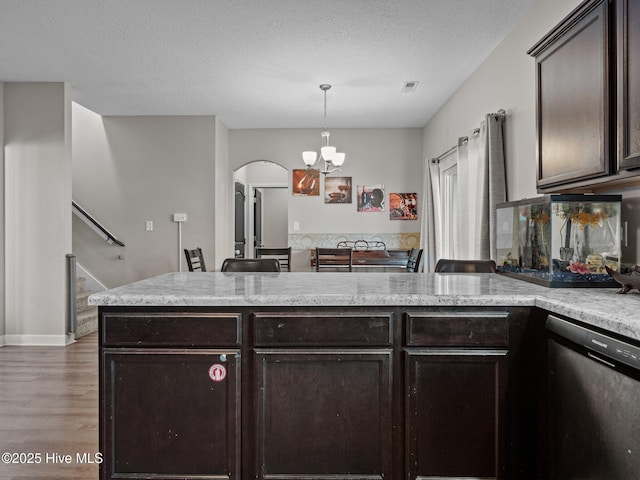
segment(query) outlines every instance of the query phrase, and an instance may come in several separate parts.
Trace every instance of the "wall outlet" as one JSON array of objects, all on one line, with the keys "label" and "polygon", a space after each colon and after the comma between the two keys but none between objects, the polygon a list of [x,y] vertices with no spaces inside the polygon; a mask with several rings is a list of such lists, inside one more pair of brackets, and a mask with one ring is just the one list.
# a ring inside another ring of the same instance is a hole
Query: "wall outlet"
[{"label": "wall outlet", "polygon": [[295,231],[299,231],[300,227],[300,222],[298,221],[294,221],[293,224],[293,230]]},{"label": "wall outlet", "polygon": [[187,214],[185,213],[174,213],[173,216],[173,221],[176,222],[186,222],[187,220]]},{"label": "wall outlet", "polygon": [[145,230],[148,231],[153,231],[153,221],[149,220],[145,222]]}]

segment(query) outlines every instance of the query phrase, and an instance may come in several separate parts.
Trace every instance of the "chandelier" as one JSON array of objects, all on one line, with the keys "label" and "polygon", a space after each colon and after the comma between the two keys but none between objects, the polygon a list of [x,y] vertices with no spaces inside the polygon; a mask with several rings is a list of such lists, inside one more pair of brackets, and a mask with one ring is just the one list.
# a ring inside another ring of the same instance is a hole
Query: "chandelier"
[{"label": "chandelier", "polygon": [[[320,171],[325,175],[340,169],[345,159],[345,153],[339,152],[336,151],[336,147],[330,146],[329,141],[330,133],[327,129],[326,114],[326,98],[327,92],[332,86],[328,84],[322,84],[318,87],[324,92],[324,129],[321,134],[322,144],[321,142],[320,157],[324,163],[324,168]],[[317,162],[318,156],[316,151],[304,151],[302,154],[304,163],[310,168]]]}]

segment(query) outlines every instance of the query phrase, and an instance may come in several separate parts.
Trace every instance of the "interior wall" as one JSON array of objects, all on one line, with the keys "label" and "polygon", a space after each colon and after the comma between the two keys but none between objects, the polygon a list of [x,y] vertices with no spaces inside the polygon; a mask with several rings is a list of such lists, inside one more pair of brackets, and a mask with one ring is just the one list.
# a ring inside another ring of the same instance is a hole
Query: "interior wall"
[{"label": "interior wall", "polygon": [[10,344],[34,344],[63,345],[72,339],[67,334],[67,280],[66,255],[71,253],[71,116],[70,88],[64,83],[4,83],[4,151],[5,277],[5,343]]},{"label": "interior wall", "polygon": [[5,335],[5,242],[5,218],[4,214],[5,208],[5,190],[4,186],[5,182],[4,141],[4,82],[0,82],[0,145],[3,148],[0,148],[0,272],[3,272],[0,275],[0,346],[5,345],[4,333]]},{"label": "interior wall", "polygon": [[286,188],[262,188],[263,198],[263,223],[262,240],[265,247],[277,248],[287,246],[288,240],[287,230],[288,220],[286,213],[289,197],[288,192]]},{"label": "interior wall", "polygon": [[508,201],[536,196],[535,121],[535,61],[525,52],[579,4],[581,0],[539,0],[517,26],[513,29],[463,85],[444,105],[424,128],[424,158],[435,158],[456,144],[458,137],[466,135],[483,120],[485,114],[503,109],[508,113],[505,127],[505,146],[507,162],[507,179]]},{"label": "interior wall", "polygon": [[[74,103],[73,116],[73,198],[127,246],[123,247],[110,246],[85,226],[74,220],[73,250],[81,264],[100,281],[110,288],[164,273],[187,269],[185,257],[179,249],[178,224],[173,221],[173,213],[187,213],[187,222],[182,224],[182,248],[202,247],[207,259],[215,250],[214,233],[216,177],[215,164],[215,118],[211,116],[118,116],[102,117]],[[146,231],[146,221],[153,221],[153,231]]]},{"label": "interior wall", "polygon": [[[507,111],[507,119],[505,126],[505,144],[507,163],[507,179],[508,201],[538,196],[536,189],[536,159],[535,60],[525,52],[582,2],[578,0],[539,0],[522,20],[507,36],[463,85],[445,104],[424,128],[423,143],[424,159],[436,157],[456,144],[459,136],[465,135],[482,121],[485,113],[494,112],[501,108]],[[622,221],[627,223],[627,234],[628,246],[622,246],[622,262],[632,264],[640,263],[640,226],[636,217],[640,207],[640,192],[638,187],[610,193],[621,193],[623,197]]]},{"label": "interior wall", "polygon": [[[357,212],[355,193],[356,185],[385,185],[385,203],[390,192],[421,192],[422,129],[331,129],[331,144],[346,153],[346,159],[341,171],[331,175],[352,177],[353,204],[324,204],[324,181],[321,177],[320,197],[292,196],[291,191],[292,170],[306,168],[302,160],[302,150],[319,149],[321,140],[319,129],[232,129],[229,133],[230,166],[233,170],[254,160],[268,160],[279,164],[289,170],[288,185],[289,198],[288,205],[288,233],[383,233],[416,232],[420,230],[419,221],[390,221],[388,208],[383,212]],[[294,232],[293,222],[298,222],[300,229]]]},{"label": "interior wall", "polygon": [[206,264],[212,266],[208,269],[218,268],[224,259],[233,256],[233,239],[228,233],[233,231],[234,212],[232,200],[233,196],[233,189],[230,180],[231,175],[229,164],[228,128],[216,116],[215,123],[215,199],[214,220],[215,240],[214,251],[209,255],[203,252]]}]

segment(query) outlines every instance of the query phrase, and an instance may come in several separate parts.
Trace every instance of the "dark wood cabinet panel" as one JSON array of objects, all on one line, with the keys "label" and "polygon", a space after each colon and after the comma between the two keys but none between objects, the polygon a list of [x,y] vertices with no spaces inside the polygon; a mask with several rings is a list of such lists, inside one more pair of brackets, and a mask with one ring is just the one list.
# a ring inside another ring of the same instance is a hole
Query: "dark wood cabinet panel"
[{"label": "dark wood cabinet panel", "polygon": [[322,314],[273,312],[275,313],[258,313],[254,314],[255,346],[262,346],[388,346],[392,345],[393,339],[393,317],[391,313],[378,312],[374,314],[338,314],[332,313]]},{"label": "dark wood cabinet panel", "polygon": [[609,1],[605,0],[586,1],[564,20],[528,52],[536,58],[537,133],[538,189],[542,191],[555,191],[561,186],[606,175],[612,173],[611,136],[611,78]]},{"label": "dark wood cabinet panel", "polygon": [[121,346],[150,347],[184,347],[239,346],[241,341],[241,313],[173,313],[169,312],[155,313],[150,312],[140,313],[125,312],[123,313],[105,314],[105,320],[102,324],[102,343],[106,346],[114,345]]},{"label": "dark wood cabinet panel", "polygon": [[617,32],[617,57],[618,93],[618,168],[623,169],[640,168],[640,9],[640,0],[617,0],[616,26]]},{"label": "dark wood cabinet panel", "polygon": [[412,349],[406,351],[406,466],[408,479],[435,478],[440,480],[466,478],[503,479],[505,470],[507,350],[466,350]]},{"label": "dark wood cabinet panel", "polygon": [[[240,479],[240,371],[239,350],[228,350],[103,349],[101,380],[102,402],[100,411],[101,427],[101,448],[106,460],[101,467],[101,479],[175,478],[228,479]],[[219,374],[221,366],[225,374]]]},{"label": "dark wood cabinet panel", "polygon": [[487,312],[481,313],[477,311],[469,312],[445,312],[417,313],[408,313],[407,318],[407,345],[412,346],[476,346],[507,347],[509,340],[509,312]]},{"label": "dark wood cabinet panel", "polygon": [[392,417],[391,409],[392,387],[392,349],[330,351],[268,350],[257,349],[255,353],[255,411],[256,431],[255,478],[264,479],[319,478],[344,479],[362,478],[373,479],[392,478]]}]

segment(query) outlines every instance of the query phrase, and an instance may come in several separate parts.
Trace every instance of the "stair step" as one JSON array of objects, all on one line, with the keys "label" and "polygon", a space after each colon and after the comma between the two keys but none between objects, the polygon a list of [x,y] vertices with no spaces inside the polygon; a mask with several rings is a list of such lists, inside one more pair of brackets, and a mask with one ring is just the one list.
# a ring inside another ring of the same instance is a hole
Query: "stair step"
[{"label": "stair step", "polygon": [[76,310],[78,314],[91,308],[93,307],[88,305],[88,298],[91,294],[91,292],[83,292],[76,295]]},{"label": "stair step", "polygon": [[98,327],[98,308],[95,306],[91,306],[87,308],[87,309],[77,313],[77,325],[75,337],[76,339],[86,335],[93,332],[97,331]]}]

